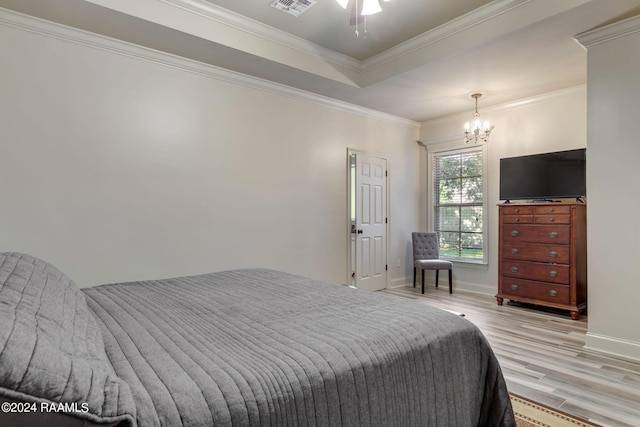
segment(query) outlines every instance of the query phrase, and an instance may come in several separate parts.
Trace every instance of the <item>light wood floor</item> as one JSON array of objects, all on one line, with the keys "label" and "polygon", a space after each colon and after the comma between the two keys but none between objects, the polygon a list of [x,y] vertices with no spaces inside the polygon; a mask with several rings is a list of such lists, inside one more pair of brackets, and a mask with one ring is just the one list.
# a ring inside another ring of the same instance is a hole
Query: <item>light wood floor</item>
[{"label": "light wood floor", "polygon": [[587,329],[587,319],[584,315],[577,321],[571,320],[568,313],[510,305],[498,306],[494,297],[455,289],[454,294],[449,295],[447,286],[427,287],[423,298],[418,287],[404,286],[382,291],[409,298],[416,298],[421,302],[457,312],[464,313],[466,318],[478,326],[489,341],[502,367],[509,391],[604,426],[640,426],[640,364],[583,348]]}]

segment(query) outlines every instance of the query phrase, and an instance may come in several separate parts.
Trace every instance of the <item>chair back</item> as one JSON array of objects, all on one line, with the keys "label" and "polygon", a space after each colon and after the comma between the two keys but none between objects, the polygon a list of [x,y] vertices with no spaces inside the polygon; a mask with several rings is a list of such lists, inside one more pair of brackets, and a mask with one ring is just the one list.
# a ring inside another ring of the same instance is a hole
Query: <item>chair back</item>
[{"label": "chair back", "polygon": [[413,257],[414,261],[418,259],[439,259],[439,244],[436,232],[412,232],[413,250]]}]

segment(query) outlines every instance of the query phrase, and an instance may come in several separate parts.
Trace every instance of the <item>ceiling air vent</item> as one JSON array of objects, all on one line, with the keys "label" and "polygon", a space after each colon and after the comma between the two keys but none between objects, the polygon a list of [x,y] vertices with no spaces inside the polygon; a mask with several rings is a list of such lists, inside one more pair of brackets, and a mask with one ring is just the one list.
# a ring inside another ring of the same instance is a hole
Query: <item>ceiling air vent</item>
[{"label": "ceiling air vent", "polygon": [[315,4],[317,0],[276,0],[272,2],[271,6],[293,16],[297,17],[303,13]]}]

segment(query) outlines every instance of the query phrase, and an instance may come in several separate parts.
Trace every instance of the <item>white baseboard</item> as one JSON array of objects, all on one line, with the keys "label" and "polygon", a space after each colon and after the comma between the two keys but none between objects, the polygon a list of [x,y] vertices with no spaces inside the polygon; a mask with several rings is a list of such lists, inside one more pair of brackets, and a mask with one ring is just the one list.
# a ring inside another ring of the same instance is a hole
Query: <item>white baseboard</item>
[{"label": "white baseboard", "polygon": [[593,350],[636,361],[640,361],[640,343],[632,341],[587,332],[585,342],[585,348]]},{"label": "white baseboard", "polygon": [[454,281],[454,289],[458,289],[487,295],[495,296],[498,290],[497,288],[497,284],[493,285],[479,284],[478,283],[466,282]]},{"label": "white baseboard", "polygon": [[412,278],[402,277],[400,278],[396,278],[391,280],[389,284],[389,288],[393,288],[401,286],[404,286],[412,284]]},{"label": "white baseboard", "polygon": [[[454,280],[453,285],[454,290],[461,290],[494,296],[497,292],[497,284],[494,286],[462,281]],[[402,286],[413,286],[413,277],[405,277],[401,278],[396,278],[391,280],[389,288],[392,288]],[[444,277],[440,277],[439,286],[448,286],[448,280],[444,274]],[[435,280],[426,279],[425,286],[435,286]],[[416,286],[421,286],[420,278],[418,276]]]}]

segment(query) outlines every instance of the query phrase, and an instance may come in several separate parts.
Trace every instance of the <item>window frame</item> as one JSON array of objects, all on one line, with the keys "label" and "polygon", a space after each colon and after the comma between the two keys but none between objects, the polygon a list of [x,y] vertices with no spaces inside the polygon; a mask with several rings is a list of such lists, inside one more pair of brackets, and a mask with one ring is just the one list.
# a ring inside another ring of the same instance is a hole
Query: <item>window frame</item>
[{"label": "window frame", "polygon": [[489,242],[488,225],[488,172],[487,163],[488,157],[486,144],[479,144],[471,145],[456,141],[449,141],[442,143],[427,145],[427,219],[428,229],[435,232],[435,205],[434,172],[433,167],[434,157],[450,154],[452,155],[475,151],[481,151],[482,155],[482,190],[483,194],[482,205],[483,212],[482,217],[483,255],[482,259],[464,258],[460,257],[442,256],[440,258],[455,262],[480,265],[488,265],[489,254],[488,253]]}]

